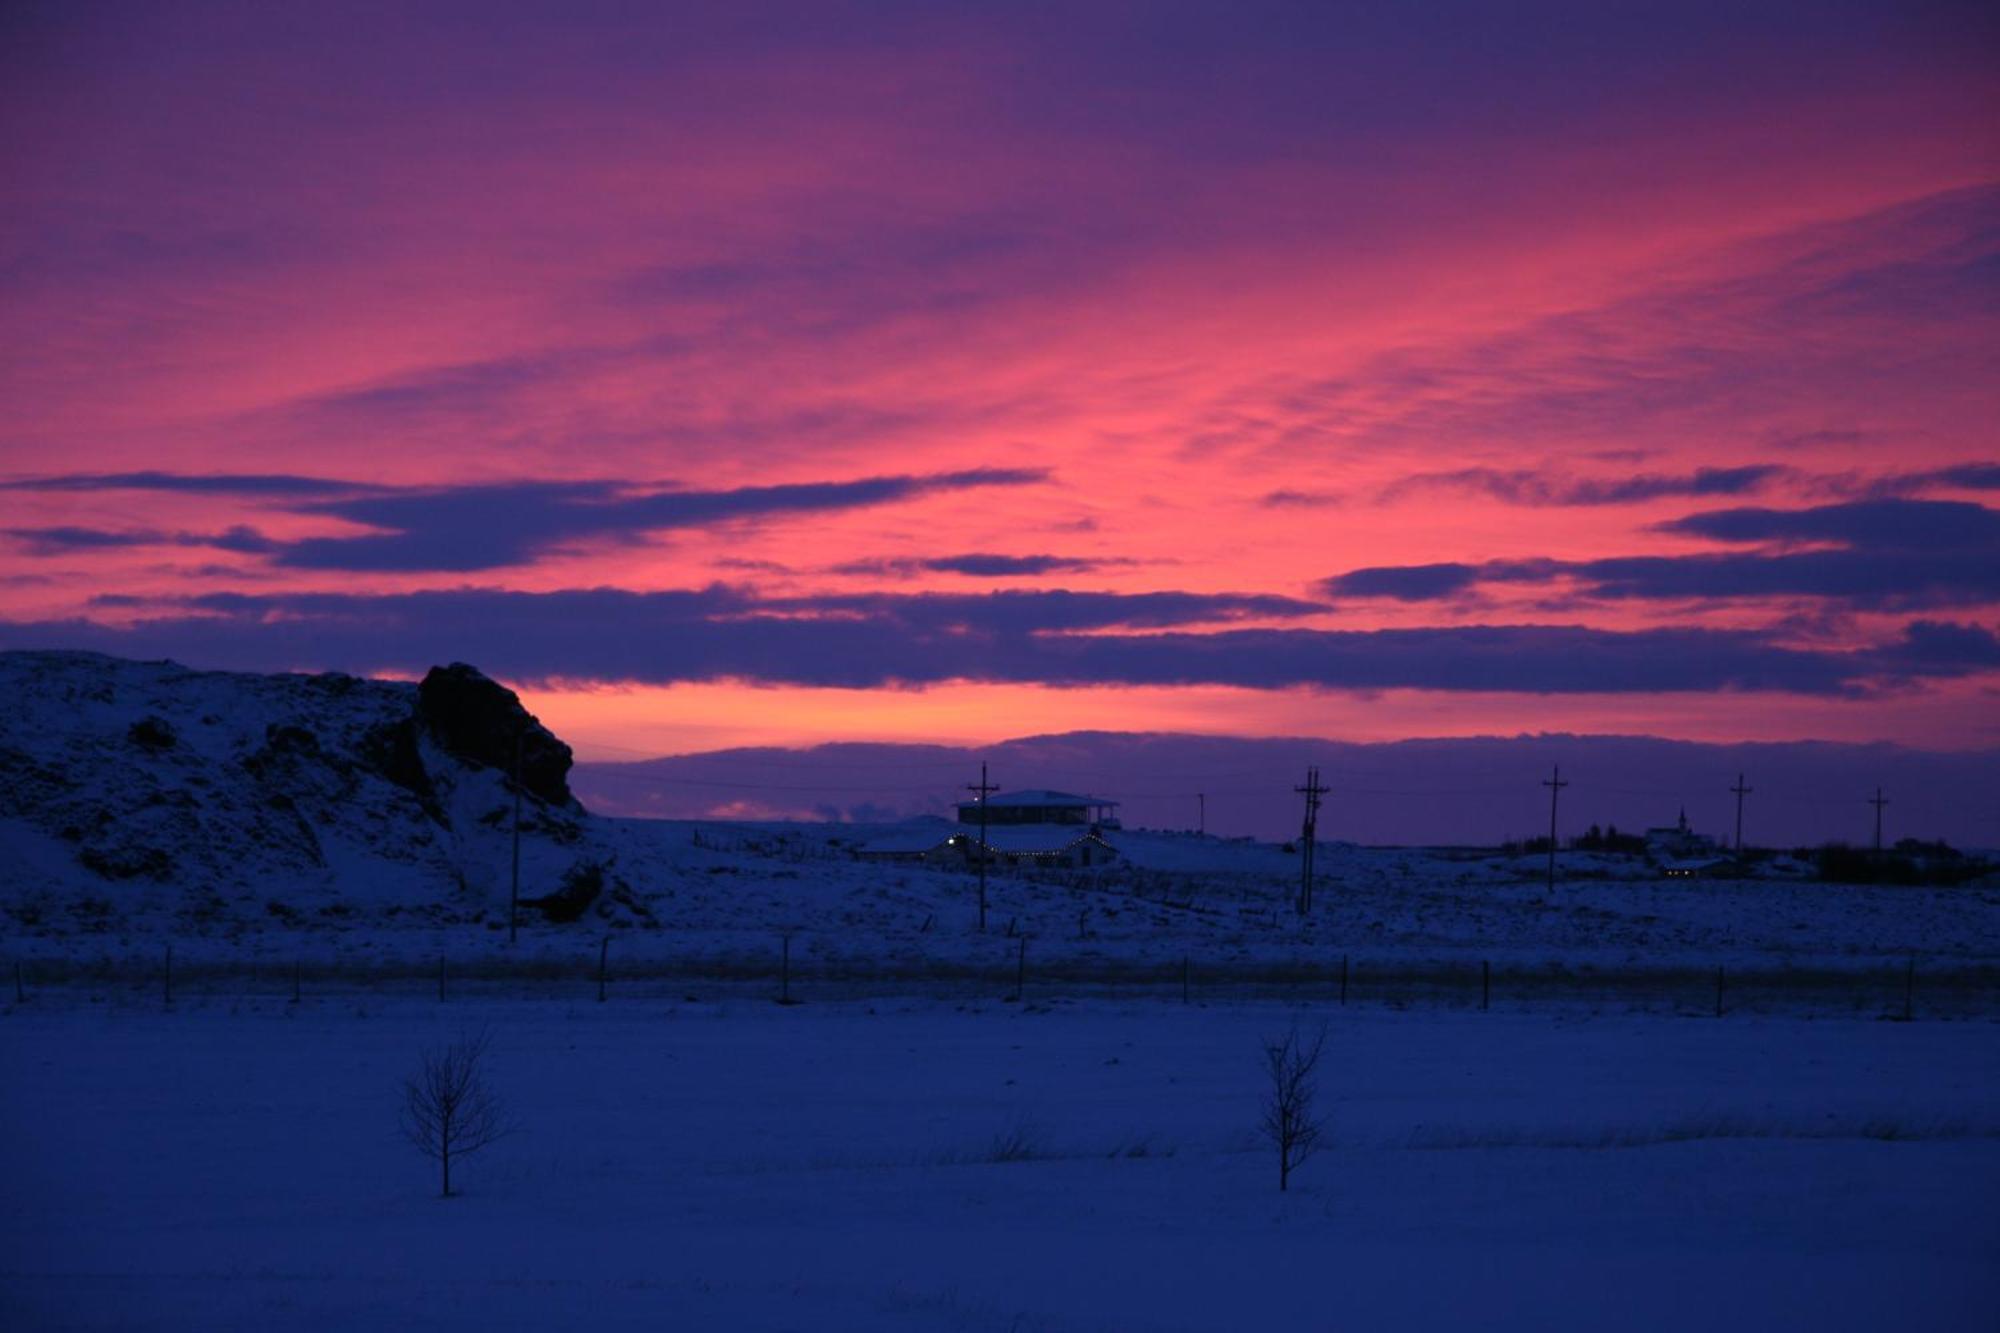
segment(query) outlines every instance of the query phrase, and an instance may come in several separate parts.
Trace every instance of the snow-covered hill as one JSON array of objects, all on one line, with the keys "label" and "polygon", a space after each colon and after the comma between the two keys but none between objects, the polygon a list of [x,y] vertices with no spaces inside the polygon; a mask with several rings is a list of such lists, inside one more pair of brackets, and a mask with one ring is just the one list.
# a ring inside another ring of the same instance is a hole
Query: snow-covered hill
[{"label": "snow-covered hill", "polygon": [[518,744],[522,779],[521,892],[525,898],[617,887],[589,835],[592,822],[567,788],[570,750],[526,713],[512,693],[464,665],[434,669],[421,685],[342,675],[261,675],[192,671],[169,662],[134,662],[87,652],[0,653],[0,784],[0,881],[16,904],[51,896],[110,918],[150,908],[194,924],[228,918],[309,919],[360,912],[405,912],[446,921],[505,914],[512,876],[515,749]]}]

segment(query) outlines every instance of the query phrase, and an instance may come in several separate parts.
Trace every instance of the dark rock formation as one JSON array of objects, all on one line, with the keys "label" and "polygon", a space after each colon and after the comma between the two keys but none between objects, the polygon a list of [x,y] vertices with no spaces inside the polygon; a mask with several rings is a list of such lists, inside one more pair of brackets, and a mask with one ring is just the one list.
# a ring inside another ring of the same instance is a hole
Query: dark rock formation
[{"label": "dark rock formation", "polygon": [[418,727],[414,718],[406,717],[391,723],[381,724],[368,731],[357,748],[360,760],[372,770],[414,796],[430,819],[441,826],[447,823],[435,789],[424,766],[418,743]]},{"label": "dark rock formation", "polygon": [[165,882],[174,874],[174,860],[164,849],[144,845],[114,844],[107,846],[87,846],[78,853],[80,863],[105,878],[117,880],[144,878]]},{"label": "dark rock formation", "polygon": [[172,727],[163,719],[151,715],[132,724],[128,731],[128,737],[132,743],[148,751],[157,753],[172,749],[178,742],[178,737]]},{"label": "dark rock formation", "polygon": [[515,767],[518,744],[522,786],[528,794],[552,805],[574,809],[575,803],[566,779],[573,762],[571,750],[528,713],[514,693],[465,663],[432,668],[419,687],[417,717],[445,749],[461,759],[511,772]]},{"label": "dark rock formation", "polygon": [[540,910],[549,922],[566,923],[577,921],[586,909],[597,899],[604,888],[605,876],[603,867],[596,862],[582,861],[571,867],[564,875],[560,886],[556,891],[541,897],[521,900],[522,907]]},{"label": "dark rock formation", "polygon": [[[353,677],[211,673],[87,654],[0,652],[0,690],[11,702],[0,721],[0,897],[27,902],[59,889],[83,896],[115,886],[113,916],[171,910],[178,925],[221,930],[270,919],[262,904],[280,900],[314,922],[379,909],[457,913],[507,893],[518,818],[524,890],[547,896],[535,906],[552,920],[641,920],[569,788],[570,750],[531,717],[512,692],[463,664],[436,669],[420,684]],[[519,809],[511,790],[517,744],[524,764]]]},{"label": "dark rock formation", "polygon": [[317,736],[312,730],[299,726],[274,723],[266,727],[266,749],[275,754],[287,754],[318,757],[321,749]]}]

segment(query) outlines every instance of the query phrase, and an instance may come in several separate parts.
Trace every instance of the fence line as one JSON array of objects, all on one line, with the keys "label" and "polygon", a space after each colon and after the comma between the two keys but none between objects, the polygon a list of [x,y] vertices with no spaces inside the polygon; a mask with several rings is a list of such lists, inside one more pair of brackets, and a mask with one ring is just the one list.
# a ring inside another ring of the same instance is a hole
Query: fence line
[{"label": "fence line", "polygon": [[1723,1018],[1748,1012],[1860,1015],[1897,1019],[2000,1017],[2000,964],[1922,964],[1909,956],[1854,966],[1798,965],[1775,960],[1706,964],[1497,963],[1483,957],[1447,961],[1337,956],[1256,961],[1203,959],[1197,953],[1154,959],[1110,959],[1095,955],[1029,952],[1025,936],[979,960],[909,955],[799,959],[788,938],[774,939],[769,954],[717,955],[611,952],[607,938],[569,957],[435,954],[374,962],[175,957],[170,946],[157,958],[15,960],[15,1005],[31,1004],[39,992],[77,993],[169,1007],[178,999],[429,998],[446,1004],[463,997],[674,1001],[768,997],[783,1003],[898,997],[1037,1002],[1089,998],[1169,998],[1185,1003],[1243,1001],[1470,1009],[1605,1006]]}]

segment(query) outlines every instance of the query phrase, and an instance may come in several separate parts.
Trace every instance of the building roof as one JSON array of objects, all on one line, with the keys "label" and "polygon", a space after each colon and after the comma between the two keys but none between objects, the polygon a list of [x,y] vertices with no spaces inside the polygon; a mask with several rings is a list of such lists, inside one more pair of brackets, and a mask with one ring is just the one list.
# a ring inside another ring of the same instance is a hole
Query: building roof
[{"label": "building roof", "polygon": [[[1017,791],[1003,792],[989,797],[986,802],[989,808],[1002,806],[1019,807],[1052,807],[1075,808],[1116,806],[1117,802],[1093,796],[1041,789],[1025,789]],[[969,800],[960,802],[962,806],[976,806],[979,802]]]}]

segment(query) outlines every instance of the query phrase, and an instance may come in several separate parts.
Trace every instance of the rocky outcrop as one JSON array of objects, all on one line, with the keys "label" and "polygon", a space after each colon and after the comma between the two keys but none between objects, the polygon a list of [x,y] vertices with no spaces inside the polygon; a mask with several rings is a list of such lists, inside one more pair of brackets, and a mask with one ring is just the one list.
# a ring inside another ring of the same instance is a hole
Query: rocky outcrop
[{"label": "rocky outcrop", "polygon": [[178,742],[178,737],[172,727],[161,718],[148,716],[132,724],[128,731],[128,739],[137,746],[152,753],[162,753],[172,749]]},{"label": "rocky outcrop", "polygon": [[458,758],[511,773],[518,767],[523,790],[537,799],[563,808],[578,808],[566,780],[574,759],[570,748],[546,729],[524,708],[516,694],[466,663],[431,668],[419,686],[417,716],[443,748]]},{"label": "rocky outcrop", "polygon": [[0,911],[114,890],[110,903],[221,903],[203,922],[291,915],[340,921],[373,907],[475,922],[505,903],[513,880],[516,746],[521,758],[520,886],[548,920],[643,915],[624,886],[608,873],[595,826],[570,792],[571,750],[530,715],[513,692],[462,662],[432,670],[419,685],[338,675],[261,675],[192,671],[171,663],[126,661],[93,653],[0,653],[0,690],[12,703],[0,715]]},{"label": "rocky outcrop", "polygon": [[576,921],[590,905],[598,900],[605,887],[604,867],[595,862],[580,862],[565,874],[559,888],[548,895],[524,900],[522,906],[541,911],[550,922],[564,923]]},{"label": "rocky outcrop", "polygon": [[414,797],[432,821],[442,826],[449,823],[423,762],[420,741],[420,724],[412,714],[378,724],[364,733],[357,746],[357,756],[367,768]]}]

